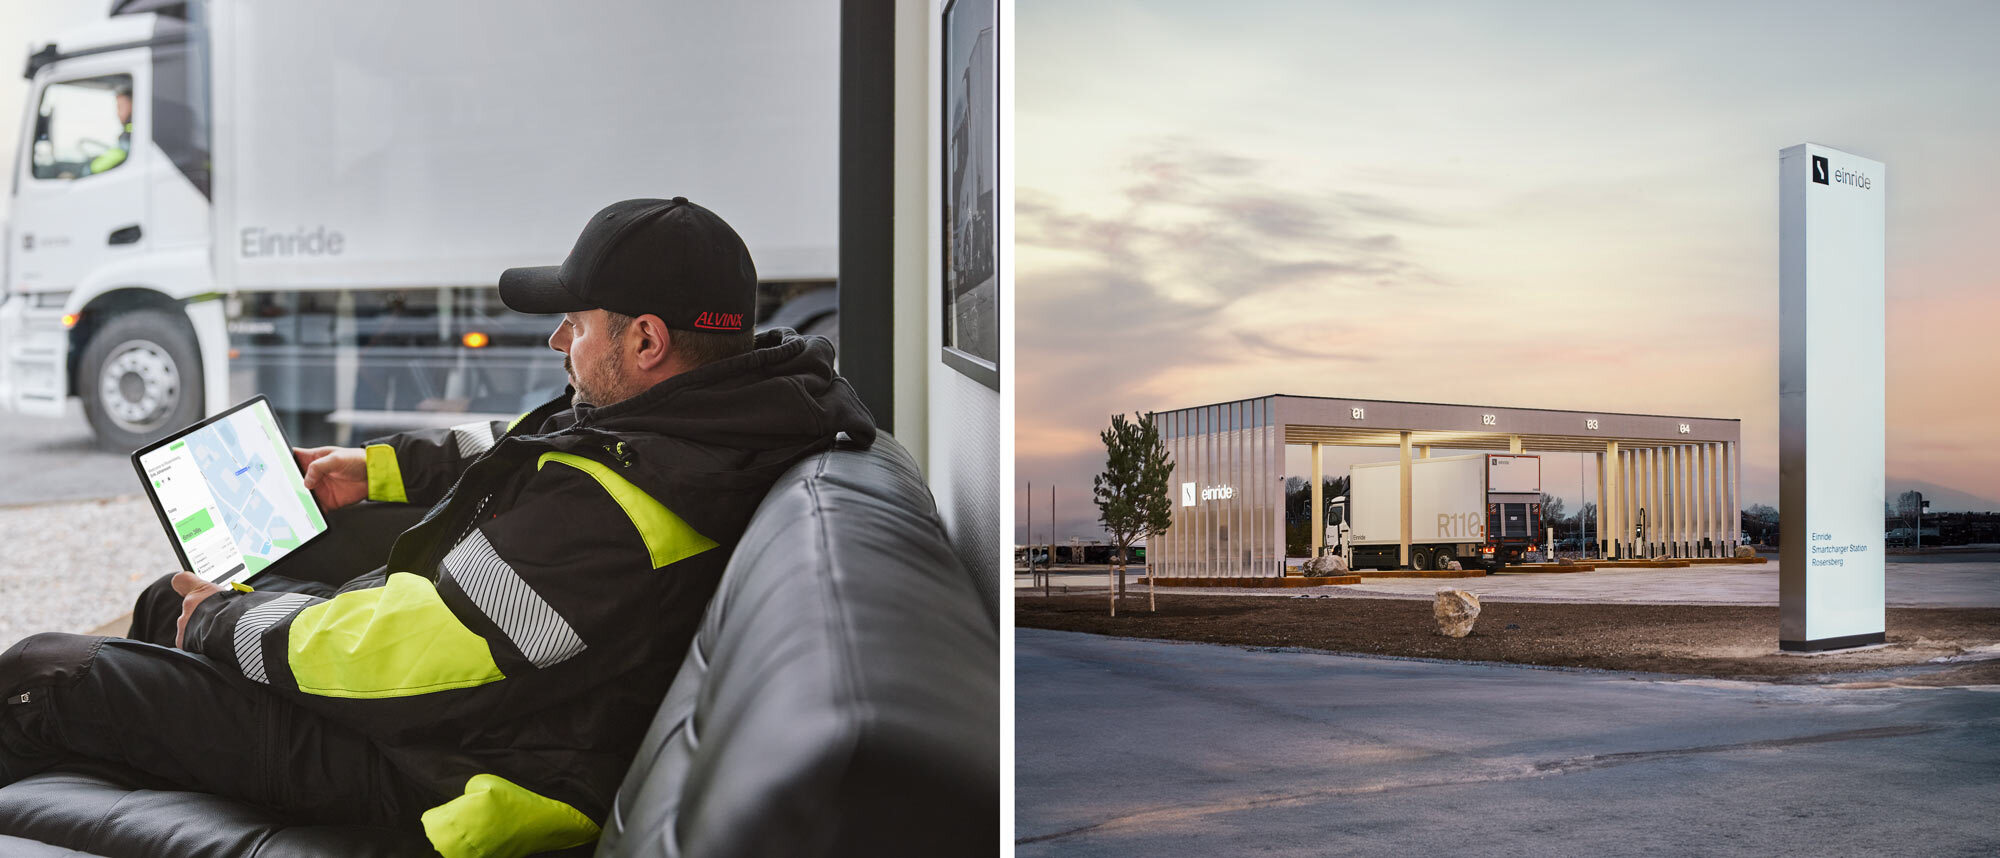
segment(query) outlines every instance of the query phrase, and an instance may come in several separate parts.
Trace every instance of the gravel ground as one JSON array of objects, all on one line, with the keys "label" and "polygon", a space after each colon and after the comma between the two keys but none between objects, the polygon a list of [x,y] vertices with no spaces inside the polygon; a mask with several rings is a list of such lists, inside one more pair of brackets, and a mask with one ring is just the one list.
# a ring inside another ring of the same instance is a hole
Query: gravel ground
[{"label": "gravel ground", "polygon": [[1472,635],[1458,640],[1437,634],[1429,603],[1397,598],[1161,595],[1157,614],[1147,611],[1144,597],[1124,599],[1117,617],[1108,617],[1105,596],[1016,597],[1016,626],[1119,636],[1427,658],[1685,674],[1742,679],[1809,681],[1938,681],[1931,673],[1949,674],[1944,684],[1982,684],[2000,681],[2000,661],[1986,661],[2000,642],[2000,608],[1890,608],[1887,613],[1888,645],[1808,657],[1777,652],[1778,612],[1775,607],[1501,602],[1484,604]]},{"label": "gravel ground", "polygon": [[[1300,595],[1430,600],[1437,587],[1446,584],[1475,593],[1485,600],[1519,602],[1743,605],[1778,605],[1780,564],[1774,560],[1763,564],[1735,564],[1653,569],[1601,568],[1586,572],[1508,572],[1493,576],[1457,579],[1371,578],[1349,585],[1298,588],[1162,587],[1161,593],[1289,598]],[[1936,556],[1893,555],[1886,565],[1885,603],[1891,607],[2000,607],[2000,554],[1989,550],[1942,553]],[[1101,567],[1096,571],[1060,568],[1051,579],[1054,593],[1105,592],[1107,578]],[[1026,574],[1017,571],[1014,588],[1018,595],[1040,594]],[[1128,593],[1146,591],[1137,574],[1129,577]]]},{"label": "gravel ground", "polygon": [[0,507],[0,623],[0,652],[30,634],[46,631],[86,633],[129,612],[136,594],[157,577],[174,570],[178,563],[150,505],[143,497],[130,496],[88,501],[53,502],[27,506]]}]

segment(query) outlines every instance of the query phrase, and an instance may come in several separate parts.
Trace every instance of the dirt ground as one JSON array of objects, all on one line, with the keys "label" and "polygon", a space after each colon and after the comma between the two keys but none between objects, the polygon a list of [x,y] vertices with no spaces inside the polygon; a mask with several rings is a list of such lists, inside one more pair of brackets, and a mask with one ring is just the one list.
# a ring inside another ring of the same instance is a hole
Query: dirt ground
[{"label": "dirt ground", "polygon": [[1931,665],[1932,659],[1964,655],[1971,648],[2000,645],[2000,609],[1887,609],[1887,645],[1848,653],[1805,656],[1777,652],[1777,607],[1486,602],[1472,634],[1459,640],[1436,633],[1431,602],[1406,599],[1161,594],[1157,613],[1148,613],[1143,592],[1122,601],[1117,618],[1107,616],[1108,596],[1018,596],[1016,600],[1016,626],[1120,636],[1415,657],[1652,672],[1766,681],[1951,685],[2000,683],[2000,659]]}]

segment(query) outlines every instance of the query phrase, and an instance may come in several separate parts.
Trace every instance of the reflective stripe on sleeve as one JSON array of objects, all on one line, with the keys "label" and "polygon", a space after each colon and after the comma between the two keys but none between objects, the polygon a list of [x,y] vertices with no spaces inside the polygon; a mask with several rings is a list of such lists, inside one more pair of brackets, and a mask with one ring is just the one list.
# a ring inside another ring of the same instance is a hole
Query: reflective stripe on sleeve
[{"label": "reflective stripe on sleeve", "polygon": [[442,563],[445,570],[480,610],[504,632],[524,656],[539,668],[546,668],[582,652],[587,647],[573,628],[498,555],[483,531],[475,527],[464,541],[447,554]]},{"label": "reflective stripe on sleeve", "polygon": [[269,683],[261,642],[263,634],[302,607],[314,598],[305,594],[292,593],[283,595],[248,610],[239,620],[233,632],[233,648],[239,666],[244,676],[261,683]]},{"label": "reflective stripe on sleeve", "polygon": [[471,459],[490,449],[495,442],[490,421],[476,421],[453,426],[451,430],[457,445],[461,459]]}]

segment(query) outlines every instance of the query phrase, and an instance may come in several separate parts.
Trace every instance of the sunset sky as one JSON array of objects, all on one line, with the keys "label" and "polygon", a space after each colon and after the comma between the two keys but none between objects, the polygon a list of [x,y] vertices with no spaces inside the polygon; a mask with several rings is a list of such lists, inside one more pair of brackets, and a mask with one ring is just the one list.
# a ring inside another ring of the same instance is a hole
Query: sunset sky
[{"label": "sunset sky", "polygon": [[[1047,484],[1060,485],[1058,539],[1098,534],[1087,486],[1104,461],[1097,434],[1113,412],[1161,410],[1273,393],[1741,418],[1744,502],[1777,504],[1778,150],[1811,140],[1888,165],[1888,488],[1921,488],[1939,509],[2000,509],[2000,49],[2000,3],[1236,3],[1016,1],[1016,540],[1024,540],[1022,490],[1035,483],[1036,540],[1047,539]],[[1550,456],[1546,487],[1578,503],[1578,456]],[[1329,472],[1394,452],[1358,451],[1329,458]]]}]

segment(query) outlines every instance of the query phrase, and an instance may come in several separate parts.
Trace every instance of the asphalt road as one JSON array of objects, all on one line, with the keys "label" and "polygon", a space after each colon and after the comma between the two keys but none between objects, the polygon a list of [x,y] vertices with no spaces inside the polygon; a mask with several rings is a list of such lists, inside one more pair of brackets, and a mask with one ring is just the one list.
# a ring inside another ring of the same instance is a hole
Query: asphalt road
[{"label": "asphalt road", "polygon": [[56,500],[78,500],[142,494],[141,485],[131,465],[129,454],[99,450],[77,402],[71,401],[68,415],[59,419],[26,417],[16,414],[0,414],[0,474],[0,508]]},{"label": "asphalt road", "polygon": [[2000,834],[1986,818],[2000,782],[2000,688],[1853,688],[1666,679],[1645,675],[1416,661],[1108,638],[1039,630],[1016,631],[1016,839],[1018,856],[1602,855],[1611,854],[1797,855],[2000,854]]}]

